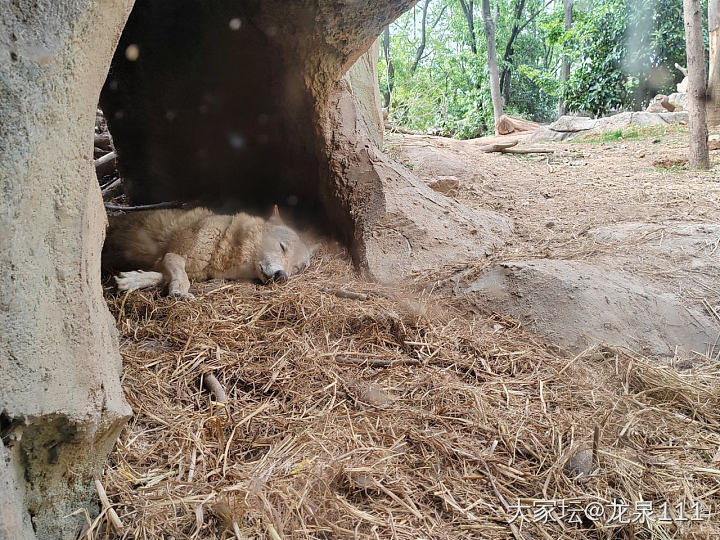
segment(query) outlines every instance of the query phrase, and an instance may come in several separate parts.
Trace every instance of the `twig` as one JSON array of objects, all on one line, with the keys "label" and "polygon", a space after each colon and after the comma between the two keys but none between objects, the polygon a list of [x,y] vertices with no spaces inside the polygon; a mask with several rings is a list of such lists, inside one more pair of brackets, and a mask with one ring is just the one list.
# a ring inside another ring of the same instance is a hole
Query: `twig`
[{"label": "twig", "polygon": [[540,153],[547,154],[552,154],[555,152],[553,149],[541,148],[507,148],[499,150],[501,153],[518,154]]},{"label": "twig", "polygon": [[335,361],[337,362],[363,365],[373,367],[389,367],[395,365],[399,365],[403,364],[408,365],[422,365],[421,361],[416,359],[406,358],[392,360],[376,358],[356,358],[341,356],[336,356]]},{"label": "twig", "polygon": [[180,206],[184,203],[177,201],[172,201],[166,202],[152,204],[132,206],[124,206],[107,203],[105,203],[105,207],[107,210],[131,212],[132,211],[139,211],[155,209],[171,208],[175,208]]},{"label": "twig", "polygon": [[94,477],[94,484],[103,508],[106,512],[109,520],[118,534],[123,532],[124,527],[122,522],[115,511],[112,507],[102,484],[98,477]]},{"label": "twig", "polygon": [[215,400],[220,403],[226,404],[228,401],[226,394],[222,386],[219,382],[217,378],[212,373],[208,372],[203,377],[203,384],[207,390],[208,390],[215,396]]},{"label": "twig", "polygon": [[103,198],[115,191],[115,190],[121,186],[122,180],[121,178],[118,178],[106,186],[102,188],[101,193],[103,197]]},{"label": "twig", "polygon": [[367,300],[369,297],[369,295],[365,293],[361,293],[350,291],[340,288],[333,288],[321,287],[320,291],[325,293],[332,294],[339,297],[344,298],[359,300]]},{"label": "twig", "polygon": [[282,538],[278,533],[273,524],[269,523],[266,526],[269,534],[272,539],[275,540],[282,540]]}]

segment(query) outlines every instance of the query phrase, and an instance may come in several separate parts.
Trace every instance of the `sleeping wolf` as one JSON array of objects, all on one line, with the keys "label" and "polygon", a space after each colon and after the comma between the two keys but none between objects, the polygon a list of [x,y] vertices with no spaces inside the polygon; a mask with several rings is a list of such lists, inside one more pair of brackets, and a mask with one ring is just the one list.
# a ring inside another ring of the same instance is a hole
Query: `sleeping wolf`
[{"label": "sleeping wolf", "polygon": [[243,213],[228,215],[215,214],[207,208],[160,210],[111,217],[107,238],[103,251],[103,268],[110,271],[125,270],[115,277],[118,289],[131,291],[142,288],[167,285],[169,294],[175,296],[189,296],[190,281],[202,281],[213,278],[236,279],[258,279],[264,283],[275,281],[284,282],[290,276],[308,268],[312,252],[294,231],[283,223],[275,206],[273,214],[268,220]]}]

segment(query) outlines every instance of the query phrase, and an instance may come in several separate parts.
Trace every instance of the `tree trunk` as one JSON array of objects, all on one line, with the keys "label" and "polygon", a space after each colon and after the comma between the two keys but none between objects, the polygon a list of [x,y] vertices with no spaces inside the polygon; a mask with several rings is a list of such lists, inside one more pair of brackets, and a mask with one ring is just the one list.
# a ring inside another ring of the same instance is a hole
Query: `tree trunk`
[{"label": "tree trunk", "polygon": [[411,67],[411,74],[415,72],[422,57],[426,44],[426,37],[427,13],[430,1],[431,0],[426,0],[424,4],[422,13],[421,30],[421,40],[420,44],[417,49],[415,57],[413,63]]},{"label": "tree trunk", "polygon": [[476,35],[474,23],[474,9],[473,0],[465,1],[467,0],[460,0],[460,4],[464,14],[468,26],[470,41],[471,50],[473,54],[477,54]]},{"label": "tree trunk", "polygon": [[385,58],[387,68],[387,87],[383,95],[384,102],[383,107],[388,108],[390,107],[392,93],[394,86],[394,68],[391,55],[390,41],[390,25],[388,25],[384,28],[382,41],[384,58]]},{"label": "tree trunk", "polygon": [[493,108],[494,118],[496,124],[503,113],[502,96],[500,90],[498,67],[495,37],[495,31],[497,20],[497,12],[495,18],[491,15],[489,0],[482,0],[482,12],[486,41],[487,54],[491,94]]},{"label": "tree trunk", "polygon": [[506,104],[509,103],[510,97],[511,71],[510,66],[514,52],[513,46],[515,41],[521,30],[527,23],[521,26],[521,18],[524,10],[525,0],[517,0],[514,12],[513,24],[510,36],[506,45],[505,52],[503,58],[503,68],[500,77],[500,90]]},{"label": "tree trunk", "polygon": [[708,0],[708,23],[709,45],[709,64],[708,87],[707,120],[709,126],[720,126],[720,0]]},{"label": "tree trunk", "polygon": [[[563,0],[564,14],[564,29],[566,33],[572,28],[572,14],[573,0]],[[561,75],[562,86],[563,90],[569,78],[570,70],[570,61],[567,56],[563,59]],[[562,94],[559,101],[559,110],[558,112],[559,116],[565,115],[567,111],[565,105]]]},{"label": "tree trunk", "polygon": [[689,123],[689,166],[694,169],[709,169],[708,134],[706,119],[706,73],[702,29],[702,17],[699,0],[683,0],[684,22],[686,37],[686,45],[688,80],[688,101]]},{"label": "tree trunk", "polygon": [[93,518],[98,512],[93,476],[101,474],[107,456],[130,413],[120,385],[121,362],[115,325],[104,301],[100,279],[100,256],[106,220],[92,159],[96,103],[118,37],[133,2],[129,0],[108,0],[101,2],[58,2],[54,0],[37,0],[20,8],[4,1],[0,42],[11,50],[0,63],[0,193],[0,354],[0,539],[76,539],[85,525],[84,509]]}]

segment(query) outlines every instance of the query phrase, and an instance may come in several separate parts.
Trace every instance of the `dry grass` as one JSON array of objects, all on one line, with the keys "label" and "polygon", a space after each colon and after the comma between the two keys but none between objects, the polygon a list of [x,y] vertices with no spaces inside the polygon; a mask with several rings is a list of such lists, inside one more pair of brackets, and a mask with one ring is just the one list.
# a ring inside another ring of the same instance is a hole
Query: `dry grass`
[{"label": "dry grass", "polygon": [[[178,301],[147,292],[107,296],[121,333],[125,392],[135,414],[122,434],[102,481],[129,538],[453,538],[648,538],[711,537],[720,535],[717,501],[720,490],[720,465],[714,460],[720,443],[720,396],[717,370],[708,368],[683,371],[610,350],[591,350],[572,358],[534,341],[511,320],[471,316],[461,300],[384,289],[359,281],[343,258],[325,253],[307,273],[282,286],[262,287],[247,283],[203,284],[195,302]],[[509,526],[506,505],[516,505],[519,497],[524,505],[549,498],[575,503],[650,500],[656,505],[700,502],[713,515],[701,522],[626,524],[556,521],[533,523],[531,511]],[[592,447],[595,429],[598,433],[595,470],[586,478],[574,479],[564,463],[579,449]],[[211,371],[228,393],[227,407],[214,402],[200,380]],[[367,300],[340,297],[323,291],[326,287],[371,293]],[[111,534],[102,514],[87,537],[103,538]]]}]

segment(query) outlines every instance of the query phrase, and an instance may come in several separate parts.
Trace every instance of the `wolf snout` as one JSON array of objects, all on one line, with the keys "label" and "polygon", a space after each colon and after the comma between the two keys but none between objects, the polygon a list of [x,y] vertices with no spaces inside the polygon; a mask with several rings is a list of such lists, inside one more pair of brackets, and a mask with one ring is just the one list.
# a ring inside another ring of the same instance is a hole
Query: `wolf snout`
[{"label": "wolf snout", "polygon": [[288,275],[284,268],[280,267],[277,265],[269,265],[261,263],[258,266],[261,281],[265,283],[274,282],[282,283],[288,281]]}]

